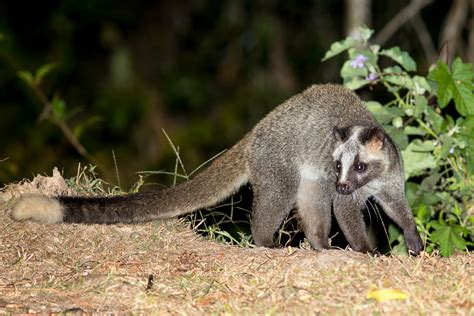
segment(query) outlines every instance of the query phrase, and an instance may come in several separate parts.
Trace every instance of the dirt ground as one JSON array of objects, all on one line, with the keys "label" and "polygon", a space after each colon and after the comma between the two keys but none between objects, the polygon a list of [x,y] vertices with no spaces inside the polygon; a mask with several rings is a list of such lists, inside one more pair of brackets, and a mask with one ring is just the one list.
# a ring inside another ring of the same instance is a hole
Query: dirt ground
[{"label": "dirt ground", "polygon": [[[275,249],[241,248],[205,240],[192,231],[182,220],[176,220],[138,225],[44,225],[14,222],[9,217],[10,202],[6,196],[0,207],[0,313],[72,313],[83,314],[94,313],[175,314],[288,314],[301,315],[324,314],[388,314],[392,315],[425,314],[449,314],[474,315],[474,257],[472,253],[458,254],[448,258],[424,254],[418,257],[374,257],[350,251],[334,250],[320,252],[290,248]],[[397,289],[408,295],[405,299],[379,301],[367,298],[367,294],[378,289]]]}]

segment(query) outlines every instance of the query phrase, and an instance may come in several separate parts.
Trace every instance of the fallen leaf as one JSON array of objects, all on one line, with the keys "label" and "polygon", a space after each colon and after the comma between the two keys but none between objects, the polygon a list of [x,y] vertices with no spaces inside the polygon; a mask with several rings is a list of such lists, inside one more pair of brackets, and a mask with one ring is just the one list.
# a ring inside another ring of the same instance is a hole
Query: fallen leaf
[{"label": "fallen leaf", "polygon": [[367,298],[370,299],[374,299],[380,302],[382,301],[393,300],[404,300],[408,298],[408,294],[402,291],[394,289],[390,289],[389,288],[385,289],[376,289],[372,290],[367,294]]}]

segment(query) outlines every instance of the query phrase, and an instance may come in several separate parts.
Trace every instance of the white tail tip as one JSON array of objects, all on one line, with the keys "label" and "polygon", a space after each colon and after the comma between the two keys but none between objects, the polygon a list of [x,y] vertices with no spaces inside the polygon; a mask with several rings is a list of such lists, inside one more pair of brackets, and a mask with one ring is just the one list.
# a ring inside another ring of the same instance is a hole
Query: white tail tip
[{"label": "white tail tip", "polygon": [[38,195],[26,195],[19,198],[13,206],[12,209],[11,216],[14,220],[21,221],[30,220],[45,224],[53,224],[63,222],[64,212],[63,207],[58,200],[44,196]]}]

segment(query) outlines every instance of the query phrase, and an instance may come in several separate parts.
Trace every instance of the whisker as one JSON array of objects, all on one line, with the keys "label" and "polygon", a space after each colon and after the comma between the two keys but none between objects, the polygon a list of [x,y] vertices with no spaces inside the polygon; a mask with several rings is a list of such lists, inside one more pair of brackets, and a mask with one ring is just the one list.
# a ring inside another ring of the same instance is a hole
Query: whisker
[{"label": "whisker", "polygon": [[371,215],[371,209],[367,203],[367,202],[371,203],[370,202],[368,199],[364,199],[362,196],[361,199],[363,199],[363,203],[367,209],[367,211],[369,218],[369,227],[372,227],[373,223]]},{"label": "whisker", "polygon": [[373,209],[377,219],[377,215],[374,204],[372,203],[371,203],[370,199],[366,198],[364,202],[367,208],[368,208],[369,220],[372,226],[372,220],[371,215]]},{"label": "whisker", "polygon": [[386,236],[389,246],[391,252],[393,249],[391,245],[389,236],[387,228],[383,220],[382,216],[378,207],[378,203],[377,202],[374,206],[374,210],[376,214],[379,218],[381,222],[383,230],[384,230],[385,238]]}]

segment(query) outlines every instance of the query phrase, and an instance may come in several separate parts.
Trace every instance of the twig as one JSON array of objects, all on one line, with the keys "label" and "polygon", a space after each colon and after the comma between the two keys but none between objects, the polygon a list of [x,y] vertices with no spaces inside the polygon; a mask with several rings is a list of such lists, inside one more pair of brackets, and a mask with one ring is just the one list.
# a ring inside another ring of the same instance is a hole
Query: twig
[{"label": "twig", "polygon": [[425,24],[419,13],[416,13],[410,21],[415,32],[419,40],[426,58],[428,65],[430,65],[434,63],[436,59],[436,49],[431,37]]},{"label": "twig", "polygon": [[[455,0],[453,2],[440,33],[440,44],[448,42],[453,50],[453,54],[450,55],[455,55],[456,49],[462,46],[462,42],[458,40],[460,37],[461,30],[466,20],[468,12],[468,4],[467,0]],[[448,63],[452,62],[448,59]],[[451,56],[448,57],[452,58]]]},{"label": "twig", "polygon": [[[38,122],[44,119],[48,119],[50,122],[59,127],[62,132],[78,153],[94,164],[99,165],[93,156],[91,156],[85,148],[80,142],[65,122],[60,120],[56,120],[52,119],[49,115],[52,111],[52,106],[50,102],[44,93],[41,89],[36,82],[32,82],[32,83],[28,85],[32,90],[34,94],[41,104],[42,104],[43,108],[42,112],[38,118]],[[22,69],[18,63],[9,55],[2,52],[0,52],[0,58],[4,59],[11,68],[15,73]]]},{"label": "twig", "polygon": [[[63,121],[59,121],[53,120],[52,122],[58,126],[69,141],[78,152],[83,156],[87,158],[92,158],[88,152],[75,136],[67,124]],[[94,158],[90,160],[94,161]]]},{"label": "twig", "polygon": [[90,155],[86,149],[80,142],[74,134],[69,127],[63,120],[59,120],[51,118],[50,114],[52,111],[52,106],[50,102],[46,96],[37,83],[33,82],[30,86],[35,95],[43,106],[43,110],[38,119],[40,121],[46,119],[55,125],[59,127],[62,132],[78,153],[96,165],[98,165],[98,163],[93,156]]},{"label": "twig", "polygon": [[374,38],[374,42],[380,45],[382,45],[402,26],[408,21],[423,8],[427,5],[431,3],[432,0],[412,0],[409,5],[408,5],[397,14]]},{"label": "twig", "polygon": [[115,152],[116,151],[112,150],[112,154],[114,163],[115,169],[118,185],[121,191],[121,184],[120,177],[119,173],[118,166],[116,158]]}]

